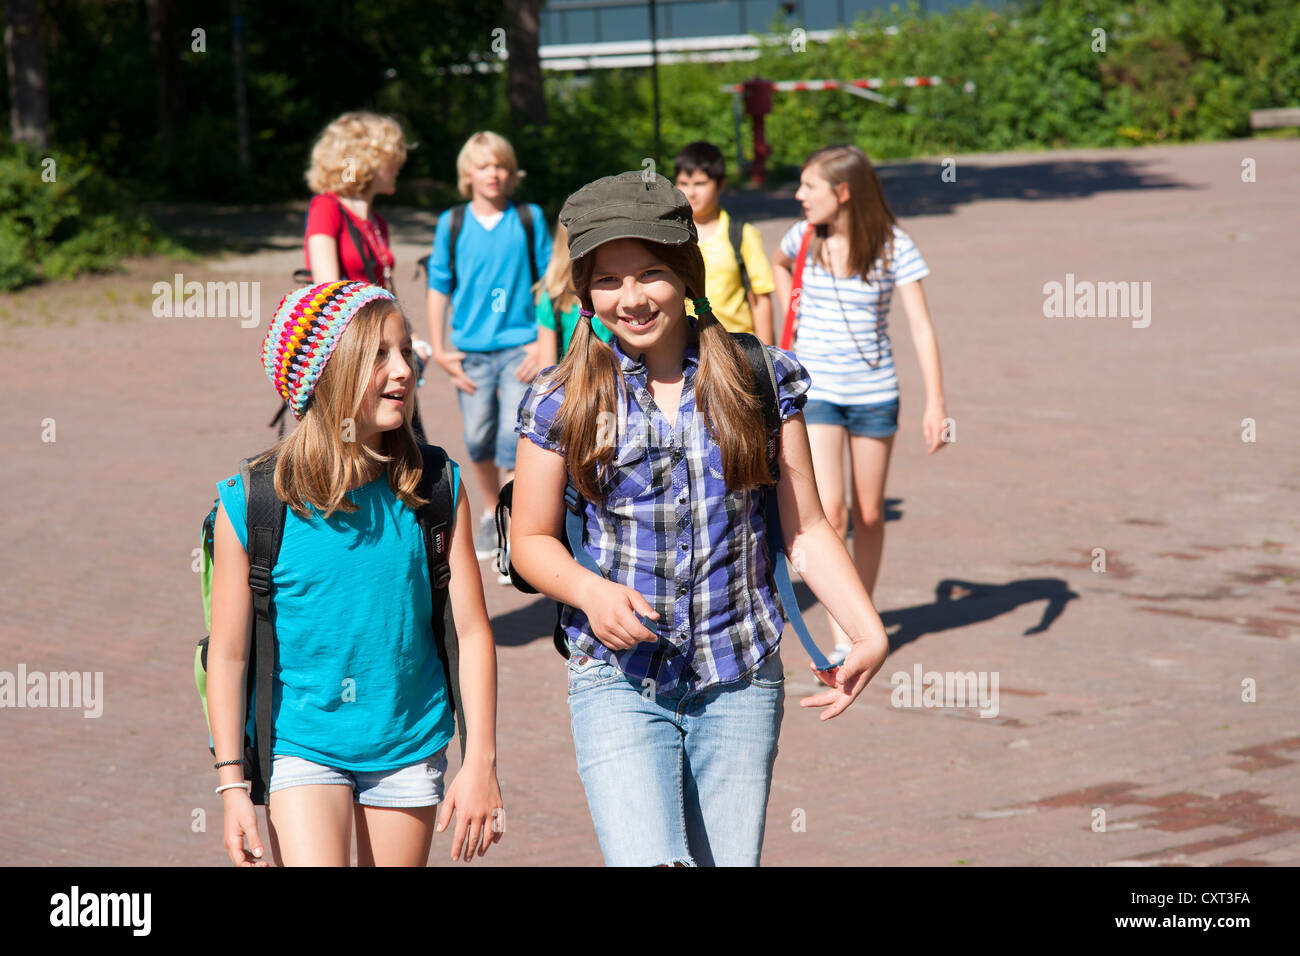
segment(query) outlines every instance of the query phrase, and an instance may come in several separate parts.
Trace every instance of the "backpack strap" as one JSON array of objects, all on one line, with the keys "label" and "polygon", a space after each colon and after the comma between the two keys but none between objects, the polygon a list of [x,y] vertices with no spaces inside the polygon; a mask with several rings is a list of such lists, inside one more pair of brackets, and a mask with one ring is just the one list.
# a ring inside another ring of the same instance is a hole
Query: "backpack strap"
[{"label": "backpack strap", "polygon": [[417,493],[428,502],[417,510],[426,548],[432,601],[432,625],[438,656],[443,669],[449,702],[458,731],[463,759],[466,752],[466,730],[463,712],[460,707],[459,654],[453,612],[448,588],[450,577],[449,552],[450,537],[456,521],[453,506],[454,487],[452,465],[444,450],[437,446],[421,444],[420,449],[423,461],[423,471]]},{"label": "backpack strap", "polygon": [[795,331],[795,323],[798,312],[804,270],[810,245],[814,230],[813,226],[806,226],[801,239],[792,274],[792,285],[789,304],[782,331],[781,348],[788,351],[792,347]]},{"label": "backpack strap", "polygon": [[729,226],[728,234],[738,267],[740,280],[745,293],[745,301],[748,306],[748,298],[752,293],[752,284],[742,252],[744,221],[728,213]]},{"label": "backpack strap", "polygon": [[[790,577],[784,546],[777,493],[774,486],[763,489],[760,506],[763,510],[769,555],[775,584],[788,620],[818,670],[830,670],[831,665],[814,641],[803,619]],[[781,420],[775,366],[770,352],[756,336],[748,333],[733,333],[733,337],[744,352],[761,398],[768,435],[767,456],[770,474],[774,480],[779,478],[779,460]]]},{"label": "backpack strap", "polygon": [[258,765],[249,768],[252,800],[256,804],[265,804],[267,795],[266,789],[271,776],[272,754],[271,734],[275,656],[275,635],[270,613],[270,586],[282,539],[287,505],[275,494],[274,475],[278,456],[272,455],[253,467],[248,459],[241,460],[240,473],[246,497],[246,532],[249,561],[249,586],[252,593],[254,614],[253,631],[253,660],[249,663],[256,680],[254,711],[255,747]]},{"label": "backpack strap", "polygon": [[[383,278],[383,270],[378,264],[371,249],[369,242],[361,236],[360,232],[337,196],[331,193],[324,193],[332,198],[338,207],[340,215],[352,241],[362,259],[368,282],[381,287],[385,285]],[[342,267],[342,253],[340,245],[339,253],[340,265],[340,277],[345,273]]]},{"label": "backpack strap", "polygon": [[538,282],[539,274],[536,259],[533,216],[530,206],[526,203],[522,205],[515,204],[515,208],[524,230],[527,244],[527,251],[530,273],[530,287]]},{"label": "backpack strap", "polygon": [[782,422],[779,405],[776,371],[771,354],[759,339],[751,333],[732,333],[733,338],[741,348],[749,365],[755,386],[760,397],[767,433],[767,460],[770,474],[775,482],[779,477],[780,430]]},{"label": "backpack strap", "polygon": [[457,287],[457,275],[455,269],[456,250],[458,239],[463,227],[465,214],[469,204],[462,204],[453,207],[450,218],[449,239],[449,252],[448,267],[451,277],[451,287],[447,293],[449,301]]}]

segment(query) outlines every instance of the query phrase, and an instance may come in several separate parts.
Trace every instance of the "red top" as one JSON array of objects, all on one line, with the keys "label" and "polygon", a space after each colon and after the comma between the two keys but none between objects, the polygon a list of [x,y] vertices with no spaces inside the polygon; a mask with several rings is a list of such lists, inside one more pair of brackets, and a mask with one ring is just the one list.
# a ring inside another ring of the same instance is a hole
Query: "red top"
[{"label": "red top", "polygon": [[[304,257],[306,268],[311,268],[306,239],[313,235],[323,234],[335,239],[338,244],[341,269],[340,279],[365,281],[382,285],[384,278],[382,271],[386,265],[391,271],[394,261],[389,245],[387,224],[377,212],[372,210],[372,221],[357,218],[337,201],[331,193],[314,196],[309,206],[304,244]],[[347,215],[370,250],[371,256],[379,271],[380,275],[367,275],[363,256],[354,244],[342,216]]]}]

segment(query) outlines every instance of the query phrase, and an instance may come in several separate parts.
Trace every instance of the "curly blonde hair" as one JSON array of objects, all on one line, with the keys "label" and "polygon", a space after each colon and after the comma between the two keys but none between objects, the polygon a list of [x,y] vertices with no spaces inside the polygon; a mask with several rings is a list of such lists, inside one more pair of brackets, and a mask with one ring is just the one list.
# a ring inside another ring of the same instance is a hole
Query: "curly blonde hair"
[{"label": "curly blonde hair", "polygon": [[368,112],[349,112],[338,117],[324,129],[313,145],[309,167],[305,176],[307,184],[313,193],[331,192],[344,197],[353,197],[363,195],[382,166],[395,159],[402,165],[408,155],[402,127],[394,117]]},{"label": "curly blonde hair", "polygon": [[499,134],[491,131],[480,131],[470,135],[457,156],[458,188],[461,195],[467,199],[472,197],[471,175],[475,167],[489,159],[494,159],[510,171],[506,189],[507,195],[513,192],[524,173],[518,169],[516,154],[510,142]]}]

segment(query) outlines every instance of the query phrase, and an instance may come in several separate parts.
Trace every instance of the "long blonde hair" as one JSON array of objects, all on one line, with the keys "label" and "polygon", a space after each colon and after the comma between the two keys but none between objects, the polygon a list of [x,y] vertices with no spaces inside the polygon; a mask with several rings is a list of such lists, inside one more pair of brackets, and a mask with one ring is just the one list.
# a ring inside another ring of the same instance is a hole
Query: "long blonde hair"
[{"label": "long blonde hair", "polygon": [[367,397],[386,319],[395,312],[401,316],[409,334],[409,323],[395,302],[381,299],[364,304],[350,320],[318,380],[305,413],[297,428],[254,462],[278,453],[274,479],[276,495],[303,518],[310,519],[309,504],[327,518],[336,511],[352,514],[359,508],[348,496],[348,491],[359,483],[376,463],[384,465],[390,488],[412,511],[427,502],[415,493],[423,471],[422,457],[411,425],[415,396],[414,381],[408,390],[403,425],[381,433],[381,449],[378,453],[362,442],[353,440],[359,413]]},{"label": "long blonde hair", "polygon": [[569,255],[568,230],[562,223],[557,223],[549,263],[545,272],[534,285],[531,290],[535,299],[539,295],[545,295],[551,302],[558,322],[559,314],[577,304],[577,298],[572,288],[572,265]]},{"label": "long blonde hair", "polygon": [[[805,160],[804,171],[814,166],[833,189],[843,182],[849,186],[847,239],[850,274],[858,276],[865,282],[869,281],[874,263],[880,258],[884,274],[888,272],[892,249],[892,231],[896,219],[885,198],[878,179],[868,158],[860,148],[850,145],[833,145],[815,151]],[[821,263],[830,274],[834,271],[824,252],[824,238],[818,229],[810,242],[809,255],[811,261]]]},{"label": "long blonde hair", "polygon": [[[744,353],[710,310],[696,317],[696,328],[689,339],[699,344],[699,367],[695,378],[696,406],[710,436],[720,447],[724,478],[728,489],[740,491],[771,484],[766,457],[766,428],[757,388]],[[604,499],[599,472],[609,468],[615,455],[615,442],[598,442],[598,422],[617,420],[618,389],[626,400],[627,392],[615,351],[597,336],[585,316],[578,324],[563,360],[542,386],[552,390],[562,384],[566,390],[556,420],[570,478],[583,496],[594,501]],[[674,246],[638,240],[684,282],[687,298],[695,299],[705,294],[705,265],[696,241]],[[589,290],[596,261],[594,250],[572,262],[573,287],[583,309],[594,311]]]}]

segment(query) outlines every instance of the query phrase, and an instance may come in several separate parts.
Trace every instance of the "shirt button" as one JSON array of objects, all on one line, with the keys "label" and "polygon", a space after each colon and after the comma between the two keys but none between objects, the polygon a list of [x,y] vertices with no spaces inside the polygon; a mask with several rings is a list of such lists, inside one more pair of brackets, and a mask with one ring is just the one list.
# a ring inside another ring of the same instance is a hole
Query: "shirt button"
[{"label": "shirt button", "polygon": [[678,584],[677,592],[679,596],[683,596],[687,594],[689,590],[688,584],[684,582]]},{"label": "shirt button", "polygon": [[679,448],[674,448],[672,455],[672,459],[675,463],[681,461],[683,457],[683,451]]},{"label": "shirt button", "polygon": [[685,541],[681,541],[680,546],[681,550],[685,551],[689,550],[689,543]]},{"label": "shirt button", "polygon": [[227,487],[231,487],[235,485],[236,481],[233,477],[227,480]]}]

